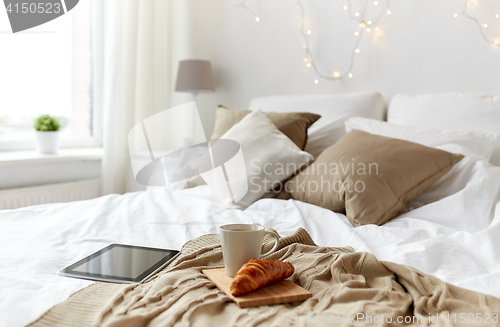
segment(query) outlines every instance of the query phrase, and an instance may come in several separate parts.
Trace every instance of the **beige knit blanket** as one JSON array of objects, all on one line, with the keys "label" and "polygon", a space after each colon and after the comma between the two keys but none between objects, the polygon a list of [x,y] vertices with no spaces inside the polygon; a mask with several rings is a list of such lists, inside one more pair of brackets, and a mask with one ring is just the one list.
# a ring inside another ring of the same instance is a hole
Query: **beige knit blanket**
[{"label": "beige knit blanket", "polygon": [[[290,261],[296,268],[291,280],[313,293],[313,297],[303,302],[241,309],[202,274],[200,270],[212,267],[222,267],[223,263],[219,235],[206,235],[185,244],[178,258],[153,278],[141,284],[131,285],[121,285],[106,283],[96,283],[74,294],[66,301],[54,307],[30,326],[135,326],[309,326],[499,326],[500,299],[455,287],[407,266],[379,261],[370,253],[355,253],[352,248],[317,247],[307,232],[300,228],[293,235],[281,238],[278,251],[268,258]],[[268,241],[262,250],[267,251],[272,244]]]}]

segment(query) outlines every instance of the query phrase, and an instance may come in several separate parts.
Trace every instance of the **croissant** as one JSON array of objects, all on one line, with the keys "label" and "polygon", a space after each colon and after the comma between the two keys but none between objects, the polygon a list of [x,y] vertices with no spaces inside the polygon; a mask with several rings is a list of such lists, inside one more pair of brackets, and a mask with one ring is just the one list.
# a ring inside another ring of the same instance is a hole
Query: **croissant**
[{"label": "croissant", "polygon": [[230,286],[230,293],[234,296],[239,296],[248,293],[252,291],[280,281],[289,277],[294,273],[294,268],[292,264],[287,262],[283,262],[278,260],[262,260],[252,259],[242,266],[234,277],[233,281]]}]

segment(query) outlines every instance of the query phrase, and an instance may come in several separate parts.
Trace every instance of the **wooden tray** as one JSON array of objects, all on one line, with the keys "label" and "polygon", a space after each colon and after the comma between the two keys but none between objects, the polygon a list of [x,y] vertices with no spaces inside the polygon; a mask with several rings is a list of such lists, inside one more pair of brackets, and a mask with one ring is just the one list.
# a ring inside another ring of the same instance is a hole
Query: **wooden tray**
[{"label": "wooden tray", "polygon": [[203,273],[212,281],[216,284],[216,286],[228,296],[241,308],[284,303],[299,301],[303,301],[311,297],[311,293],[287,279],[280,282],[251,292],[241,296],[235,297],[230,294],[230,285],[233,279],[225,274],[225,268],[220,268],[218,269],[212,269],[202,270]]}]

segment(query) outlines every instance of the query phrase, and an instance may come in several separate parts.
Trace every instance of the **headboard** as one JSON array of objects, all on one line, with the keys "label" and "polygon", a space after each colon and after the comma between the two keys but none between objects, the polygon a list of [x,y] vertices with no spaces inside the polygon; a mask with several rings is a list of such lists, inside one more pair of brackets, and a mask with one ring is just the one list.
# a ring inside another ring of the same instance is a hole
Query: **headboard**
[{"label": "headboard", "polygon": [[444,129],[485,131],[497,134],[497,141],[496,148],[492,155],[490,162],[495,165],[500,166],[500,133],[500,97],[458,93],[447,93],[443,94],[417,94],[413,95],[405,94],[399,94],[392,97],[389,104],[387,120],[391,123],[416,126]]}]

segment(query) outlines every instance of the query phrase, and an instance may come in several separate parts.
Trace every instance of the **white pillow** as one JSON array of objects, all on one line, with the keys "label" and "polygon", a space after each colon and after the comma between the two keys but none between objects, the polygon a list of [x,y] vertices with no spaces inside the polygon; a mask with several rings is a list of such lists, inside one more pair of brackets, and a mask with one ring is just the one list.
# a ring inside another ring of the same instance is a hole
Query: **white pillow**
[{"label": "white pillow", "polygon": [[[404,94],[399,94],[392,97],[388,111],[388,122],[403,125],[408,125],[449,130],[465,130],[486,131],[500,134],[500,96],[492,96],[458,93],[444,93],[442,94],[418,94],[414,95]],[[500,165],[500,139],[498,139],[495,150],[490,158],[493,164]]]},{"label": "white pillow", "polygon": [[202,177],[217,196],[227,208],[243,209],[259,199],[278,183],[283,181],[294,174],[298,169],[308,165],[314,157],[301,149],[278,129],[272,121],[261,110],[255,110],[246,116],[238,123],[232,126],[220,139],[230,139],[239,143],[243,155],[246,173],[229,173],[235,169],[228,169],[227,177],[233,194],[238,193],[242,190],[248,189],[245,195],[234,204],[232,198],[227,191],[227,186],[220,182],[220,178],[214,170],[201,174]]},{"label": "white pillow", "polygon": [[[432,203],[456,193],[465,187],[469,179],[463,177],[468,176],[468,172],[477,160],[471,157],[476,155],[482,158],[489,158],[495,146],[495,137],[494,133],[485,132],[441,130],[428,128],[401,125],[361,118],[351,118],[346,123],[346,133],[354,129],[364,131],[370,133],[388,137],[401,139],[450,152],[463,154],[467,156],[456,164],[450,171],[407,206],[402,213],[414,210],[428,204]],[[461,179],[456,177],[461,175]]]},{"label": "white pillow", "polygon": [[379,93],[373,92],[363,92],[365,93],[314,95],[273,96],[254,98],[250,104],[249,109],[254,110],[258,108],[263,111],[280,112],[309,112],[323,116],[308,129],[308,141],[305,150],[316,157],[324,150],[338,141],[345,133],[344,122],[350,117],[363,117],[383,120],[385,115],[386,107],[385,101]]},{"label": "white pillow", "polygon": [[353,130],[361,130],[373,134],[400,139],[424,145],[430,147],[438,147],[447,144],[454,144],[459,145],[458,152],[465,155],[478,155],[489,159],[495,147],[496,137],[494,133],[487,132],[465,131],[443,130],[394,124],[365,118],[350,118],[345,124],[346,132]]}]

